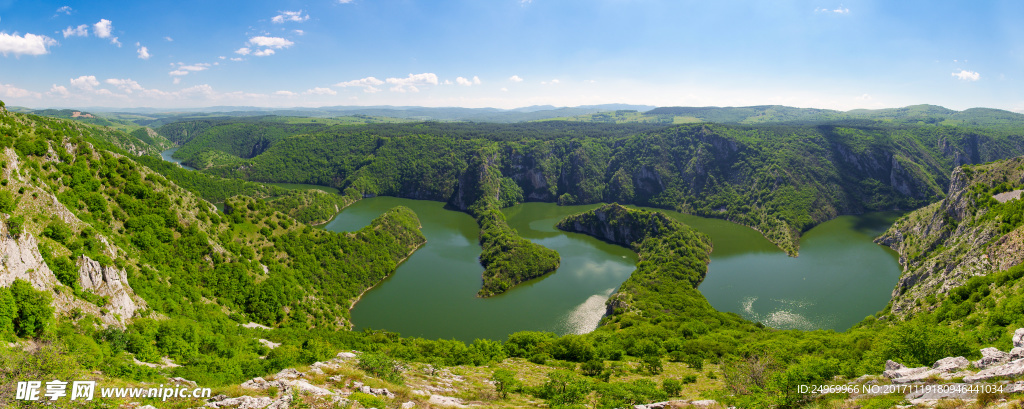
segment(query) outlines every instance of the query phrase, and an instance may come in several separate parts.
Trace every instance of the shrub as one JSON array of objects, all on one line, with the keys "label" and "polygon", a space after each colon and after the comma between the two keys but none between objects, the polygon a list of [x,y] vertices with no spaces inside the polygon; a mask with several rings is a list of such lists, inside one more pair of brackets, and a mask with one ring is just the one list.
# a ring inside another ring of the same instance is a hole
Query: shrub
[{"label": "shrub", "polygon": [[503,368],[495,370],[492,374],[491,380],[495,385],[496,391],[500,394],[502,398],[507,398],[507,393],[517,391],[521,383],[515,378],[515,374],[512,370]]},{"label": "shrub", "polygon": [[359,402],[363,407],[370,408],[383,408],[387,407],[386,402],[382,398],[375,396],[359,392],[354,392],[348,397],[352,400]]},{"label": "shrub", "polygon": [[385,355],[373,353],[365,353],[360,356],[358,366],[361,369],[375,376],[396,384],[403,384],[404,382],[396,361]]},{"label": "shrub", "polygon": [[679,380],[668,378],[663,380],[662,385],[662,389],[667,395],[672,396],[678,396],[682,389],[682,384]]},{"label": "shrub", "polygon": [[24,218],[21,216],[16,216],[8,219],[6,223],[9,231],[9,234],[13,237],[20,237],[23,232],[24,222]]}]

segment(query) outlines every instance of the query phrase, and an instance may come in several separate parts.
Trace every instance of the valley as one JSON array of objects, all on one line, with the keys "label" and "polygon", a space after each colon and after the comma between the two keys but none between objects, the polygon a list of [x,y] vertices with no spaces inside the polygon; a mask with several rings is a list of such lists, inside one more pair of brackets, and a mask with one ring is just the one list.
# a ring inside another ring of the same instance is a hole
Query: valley
[{"label": "valley", "polygon": [[[929,365],[943,357],[983,358],[982,346],[1011,352],[1020,319],[1019,199],[1005,198],[1024,187],[1020,118],[988,111],[946,111],[928,107],[866,113],[752,107],[741,109],[660,109],[649,115],[686,115],[705,122],[678,125],[593,123],[588,119],[508,124],[244,118],[187,119],[153,131],[164,139],[58,118],[0,111],[0,145],[3,149],[2,216],[5,254],[0,306],[0,330],[11,343],[0,359],[20,360],[15,373],[68,377],[91,372],[102,381],[133,385],[178,376],[242,399],[259,377],[273,375],[274,389],[259,389],[270,401],[321,405],[323,396],[393,408],[405,403],[354,384],[355,380],[398,391],[415,406],[436,407],[446,398],[484,407],[585,405],[610,408],[673,399],[746,407],[833,407],[856,401],[883,408],[911,397],[817,396],[793,392],[797,384],[849,382],[893,368]],[[502,392],[488,385],[438,389],[421,396],[400,386],[419,378],[411,368],[434,380],[438,368],[519,385]],[[41,367],[46,352],[70,356],[60,370]],[[288,372],[317,364],[324,376],[310,373],[298,384]],[[329,360],[341,350],[355,353],[357,365]],[[41,351],[21,348],[44,340]],[[774,114],[792,121],[773,124]]]},{"label": "valley", "polygon": [[[557,206],[549,203],[525,203],[504,209],[510,225],[524,237],[559,252],[563,261],[557,272],[529,282],[501,296],[488,299],[474,297],[473,285],[480,272],[474,236],[476,231],[471,219],[460,213],[442,209],[443,203],[386,197],[364,199],[345,209],[325,228],[334,231],[356,231],[391,207],[401,205],[413,209],[423,222],[427,244],[389,278],[367,293],[352,311],[355,328],[383,329],[425,338],[454,338],[469,342],[477,338],[501,339],[516,331],[549,331],[561,334],[591,332],[605,312],[605,302],[635,267],[635,254],[626,249],[583,236],[558,231],[554,225],[565,216],[594,208],[598,205]],[[871,242],[896,219],[896,214],[884,213],[842,217],[815,227],[803,239],[804,252],[797,259],[786,255],[753,230],[725,221],[665,212],[710,236],[715,244],[707,277],[698,289],[717,310],[732,312],[775,328],[808,330],[821,329],[845,330],[886,305],[901,270],[893,251]]]}]

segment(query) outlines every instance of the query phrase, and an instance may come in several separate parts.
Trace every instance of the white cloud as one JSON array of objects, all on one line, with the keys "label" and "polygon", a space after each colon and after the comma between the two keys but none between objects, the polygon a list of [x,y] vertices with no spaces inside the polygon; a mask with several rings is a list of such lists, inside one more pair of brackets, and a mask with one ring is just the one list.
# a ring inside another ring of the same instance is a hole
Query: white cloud
[{"label": "white cloud", "polygon": [[22,89],[10,84],[4,84],[0,83],[0,96],[8,98],[23,98],[28,97],[37,98],[41,97],[41,93],[26,90]]},{"label": "white cloud", "polygon": [[367,77],[362,79],[343,82],[333,85],[339,87],[356,87],[375,86],[384,84],[384,82],[374,77]]},{"label": "white cloud", "polygon": [[508,92],[508,88],[502,87],[504,88],[499,89],[503,92]]},{"label": "white cloud", "polygon": [[230,58],[231,61],[239,62],[240,61],[244,61],[244,58],[238,57],[233,57],[235,58]]},{"label": "white cloud", "polygon": [[63,86],[59,86],[55,84],[52,84],[51,89],[46,94],[53,96],[57,96],[67,98],[70,94],[67,88]]},{"label": "white cloud", "polygon": [[277,37],[257,36],[249,39],[249,44],[262,47],[267,47],[277,49],[285,48],[289,47],[295,43],[283,38]]},{"label": "white cloud", "polygon": [[272,49],[267,48],[269,49],[265,49],[254,52],[253,55],[259,57],[274,55],[275,51]]},{"label": "white cloud", "polygon": [[118,41],[118,37],[113,37],[111,40],[111,44],[113,44],[120,48],[123,45]]},{"label": "white cloud", "polygon": [[104,82],[114,86],[126,94],[130,94],[136,91],[142,91],[145,89],[137,82],[130,79],[108,79]]},{"label": "white cloud", "polygon": [[173,38],[169,37],[170,36],[165,36],[164,39],[169,42],[173,42],[174,41]]},{"label": "white cloud", "polygon": [[[177,67],[168,74],[174,76],[183,76],[187,75],[191,72],[205,71],[212,65],[208,63],[199,63],[190,65],[186,65],[182,63],[177,63]],[[176,64],[172,64],[173,67]]]},{"label": "white cloud", "polygon": [[297,29],[292,31],[298,35],[304,35],[304,31],[300,29]]},{"label": "white cloud", "polygon": [[854,99],[861,101],[867,101],[872,99],[872,98],[868,93],[867,95],[866,93],[859,96]]},{"label": "white cloud", "polygon": [[294,92],[285,90],[280,90],[282,91],[277,91],[273,94],[283,96],[290,97],[298,95]]},{"label": "white cloud", "polygon": [[181,83],[181,78],[179,77],[174,77],[172,83],[176,85]]},{"label": "white cloud", "polygon": [[310,95],[337,95],[337,92],[329,88],[315,87],[304,92],[303,94]]},{"label": "white cloud", "polygon": [[544,85],[550,85],[559,84],[560,82],[561,81],[557,79],[553,79],[549,81],[542,81],[541,84]]},{"label": "white cloud", "polygon": [[94,32],[97,37],[102,38],[107,38],[111,36],[112,32],[112,21],[105,19],[101,19],[100,21],[94,24]]},{"label": "white cloud", "polygon": [[81,76],[77,78],[70,79],[71,86],[77,88],[85,90],[93,90],[95,87],[100,85],[99,81],[97,80],[95,76],[90,75],[88,76]]},{"label": "white cloud", "polygon": [[343,4],[348,4],[353,2],[355,0],[338,0],[338,3]]},{"label": "white cloud", "polygon": [[88,36],[88,25],[84,24],[75,27],[69,26],[61,32],[65,38],[78,36],[83,37]]},{"label": "white cloud", "polygon": [[524,81],[522,78],[517,75],[514,75],[510,77],[509,80],[515,82],[520,82]]},{"label": "white cloud", "polygon": [[60,14],[63,13],[70,16],[73,10],[70,6],[66,6],[66,5],[61,7],[56,10],[56,13]]},{"label": "white cloud", "polygon": [[364,90],[364,92],[371,93],[375,93],[381,90],[375,86],[383,85],[385,82],[378,79],[374,77],[366,77],[366,78],[337,83],[333,86],[340,87],[362,87]]},{"label": "white cloud", "polygon": [[203,71],[208,69],[212,65],[208,63],[198,63],[196,64],[190,65],[178,64],[180,65],[179,69],[190,71]]},{"label": "white cloud", "polygon": [[246,47],[243,47],[233,51],[237,54],[243,55],[247,55],[251,52],[250,48]]},{"label": "white cloud", "polygon": [[275,16],[270,20],[274,23],[296,22],[303,22],[309,20],[308,14],[303,14],[302,10],[297,11],[284,11],[280,12],[281,14]]},{"label": "white cloud", "polygon": [[41,55],[49,53],[47,47],[57,44],[56,40],[45,36],[26,33],[24,36],[12,35],[5,33],[0,33],[0,54],[7,56],[8,54],[21,55]]},{"label": "white cloud", "polygon": [[138,42],[135,44],[139,47],[137,51],[138,53],[138,58],[142,59],[147,60],[151,57],[148,51],[148,48],[144,46],[140,46]]},{"label": "white cloud", "polygon": [[422,73],[420,74],[409,74],[409,76],[405,78],[386,78],[386,83],[394,85],[389,90],[396,92],[418,92],[419,88],[416,86],[431,85],[437,85],[439,81],[435,73]]},{"label": "white cloud", "polygon": [[826,13],[843,14],[847,14],[851,11],[849,9],[842,6],[840,6],[834,9],[823,8],[819,8],[815,9],[815,12],[820,13]]},{"label": "white cloud", "polygon": [[466,86],[479,85],[482,83],[478,76],[474,76],[472,80],[464,78],[465,77],[457,77],[456,79],[456,83],[460,85]]},{"label": "white cloud", "polygon": [[980,78],[980,73],[976,72],[964,70],[959,71],[961,72],[955,72],[950,75],[964,81],[978,81]]}]

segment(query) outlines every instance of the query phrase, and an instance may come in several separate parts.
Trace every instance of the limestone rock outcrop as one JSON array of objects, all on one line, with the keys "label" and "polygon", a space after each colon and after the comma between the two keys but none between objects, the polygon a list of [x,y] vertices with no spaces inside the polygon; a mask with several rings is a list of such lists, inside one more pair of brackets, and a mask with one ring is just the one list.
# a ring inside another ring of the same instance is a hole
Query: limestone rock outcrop
[{"label": "limestone rock outcrop", "polygon": [[146,307],[146,302],[136,295],[128,282],[125,272],[113,266],[104,266],[84,255],[78,258],[79,274],[79,282],[82,288],[102,297],[109,297],[109,302],[105,307],[111,312],[118,315],[123,319],[128,319],[134,316],[136,312]]}]

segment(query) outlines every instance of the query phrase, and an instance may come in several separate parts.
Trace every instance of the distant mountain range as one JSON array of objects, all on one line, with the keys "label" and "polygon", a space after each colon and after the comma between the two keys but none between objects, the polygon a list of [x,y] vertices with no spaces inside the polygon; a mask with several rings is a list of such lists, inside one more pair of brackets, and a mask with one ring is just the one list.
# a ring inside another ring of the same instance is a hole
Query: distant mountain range
[{"label": "distant mountain range", "polygon": [[[983,126],[1024,126],[1024,114],[991,108],[974,108],[958,111],[935,105],[920,105],[872,110],[862,109],[846,111],[769,105],[742,107],[658,107],[646,105],[616,104],[603,104],[572,107],[557,107],[549,105],[539,105],[510,109],[488,108],[395,106],[336,106],[313,108],[271,108],[244,106],[221,106],[179,109],[84,107],[79,110],[114,120],[127,120],[140,125],[157,126],[178,121],[210,117],[285,116],[302,117],[346,117],[355,116],[384,117],[430,121],[458,121],[508,123],[555,119],[585,122],[628,123],[634,122],[671,124],[699,122],[747,124],[772,123],[802,123],[868,120],[902,123]],[[11,107],[11,111],[52,116],[59,110],[36,110],[20,107]],[[66,109],[58,112],[72,112]]]}]

